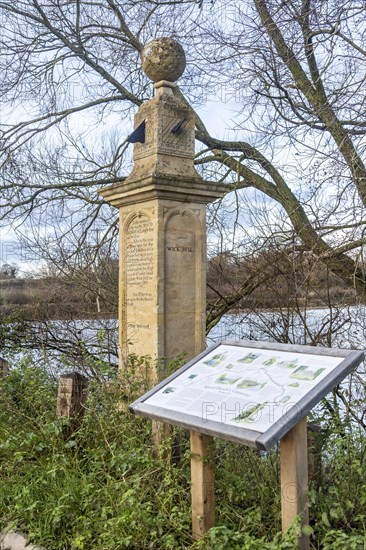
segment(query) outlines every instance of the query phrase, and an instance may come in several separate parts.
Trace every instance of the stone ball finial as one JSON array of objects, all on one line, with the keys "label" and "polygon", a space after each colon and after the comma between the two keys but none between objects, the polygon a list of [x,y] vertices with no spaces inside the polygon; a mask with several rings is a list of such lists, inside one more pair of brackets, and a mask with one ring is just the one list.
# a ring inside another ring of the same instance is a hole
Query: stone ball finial
[{"label": "stone ball finial", "polygon": [[155,83],[162,80],[174,82],[182,76],[186,66],[186,59],[184,51],[182,47],[177,41],[172,38],[166,37],[162,37],[151,41],[144,47],[141,54],[142,66],[143,70],[148,77]]}]

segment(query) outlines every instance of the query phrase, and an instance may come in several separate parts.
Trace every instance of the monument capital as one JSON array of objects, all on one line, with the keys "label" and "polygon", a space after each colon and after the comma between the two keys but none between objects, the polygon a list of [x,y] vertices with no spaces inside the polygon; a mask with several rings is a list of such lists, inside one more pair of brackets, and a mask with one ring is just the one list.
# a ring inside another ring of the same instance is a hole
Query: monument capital
[{"label": "monument capital", "polygon": [[147,176],[135,181],[128,181],[127,179],[99,190],[99,194],[111,205],[119,208],[128,205],[141,203],[156,199],[163,199],[186,203],[208,204],[223,197],[231,187],[226,184],[211,182],[200,179],[192,186],[192,178],[182,176],[179,180],[178,185],[176,178],[169,178],[162,175],[156,176]]},{"label": "monument capital", "polygon": [[134,165],[132,173],[126,178],[126,183],[138,181],[148,176],[180,179],[186,177],[191,178],[193,185],[202,179],[194,167],[195,147],[195,113],[186,103],[174,95],[175,82],[183,74],[186,64],[185,54],[181,45],[174,39],[167,37],[162,37],[152,41],[145,46],[141,54],[142,66],[145,73],[154,83],[155,94],[153,98],[142,105],[135,116],[134,129],[144,128],[144,137],[134,144]]}]

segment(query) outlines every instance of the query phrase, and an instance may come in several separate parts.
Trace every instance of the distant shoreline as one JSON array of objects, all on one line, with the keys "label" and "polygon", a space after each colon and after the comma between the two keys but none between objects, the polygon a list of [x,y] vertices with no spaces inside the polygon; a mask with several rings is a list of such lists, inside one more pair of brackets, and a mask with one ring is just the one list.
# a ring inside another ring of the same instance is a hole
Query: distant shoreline
[{"label": "distant shoreline", "polygon": [[[0,319],[13,318],[30,322],[55,321],[65,321],[72,320],[76,321],[99,320],[118,320],[118,316],[117,312],[103,312],[94,314],[89,312],[82,313],[78,311],[69,312],[65,312],[53,315],[46,315],[42,317],[37,315],[32,315],[32,304],[29,308],[27,304],[22,308],[18,306],[0,306]],[[330,306],[309,305],[305,308],[298,307],[296,308],[287,308],[289,313],[295,314],[299,312],[303,313],[305,312],[325,310],[332,310],[356,307],[359,306],[365,306],[366,304],[354,303],[352,304],[338,304]],[[241,308],[226,312],[223,316],[229,316],[274,313],[272,314],[284,315],[284,312],[277,308],[265,307],[267,308]]]}]

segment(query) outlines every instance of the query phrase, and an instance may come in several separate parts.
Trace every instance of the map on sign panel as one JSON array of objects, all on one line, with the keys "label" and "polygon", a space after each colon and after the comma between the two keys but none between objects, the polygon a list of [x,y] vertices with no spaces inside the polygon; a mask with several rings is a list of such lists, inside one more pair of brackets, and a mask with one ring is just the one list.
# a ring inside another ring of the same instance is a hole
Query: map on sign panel
[{"label": "map on sign panel", "polygon": [[228,346],[222,346],[219,352],[215,350],[178,377],[170,384],[154,394],[147,402],[152,405],[189,413],[201,413],[208,419],[231,424],[239,424],[257,431],[264,431],[283,415],[317,383],[341,362],[342,358],[318,356],[304,356],[304,354],[265,351],[260,349],[239,348],[234,350]]},{"label": "map on sign panel", "polygon": [[359,351],[319,349],[304,346],[278,345],[265,343],[263,348],[258,341],[247,346],[223,343],[206,352],[171,376],[133,404],[130,409],[137,414],[149,416],[208,433],[212,430],[214,435],[221,435],[227,439],[240,440],[240,430],[245,431],[244,443],[256,443],[261,434],[268,434],[260,443],[266,448],[275,442],[275,435],[282,437],[295,421],[306,415],[308,411],[362,361],[363,353]]}]

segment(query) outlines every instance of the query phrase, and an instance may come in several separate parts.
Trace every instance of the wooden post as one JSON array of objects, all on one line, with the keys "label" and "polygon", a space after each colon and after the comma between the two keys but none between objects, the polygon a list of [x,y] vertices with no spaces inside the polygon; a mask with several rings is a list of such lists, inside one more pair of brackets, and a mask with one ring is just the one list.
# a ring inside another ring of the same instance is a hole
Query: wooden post
[{"label": "wooden post", "polygon": [[[309,521],[308,512],[308,468],[307,445],[307,423],[305,417],[297,424],[282,438],[280,446],[281,480],[282,530],[284,534],[296,517],[301,514],[302,518],[302,525],[307,525]],[[299,538],[299,542],[298,547],[302,550],[309,550],[309,537],[302,534]]]},{"label": "wooden post", "polygon": [[212,437],[196,432],[190,431],[191,460],[191,474],[192,522],[192,533],[194,541],[200,539],[209,529],[215,525],[214,476],[214,446]]},{"label": "wooden post", "polygon": [[81,374],[76,372],[66,374],[60,376],[58,391],[56,415],[71,418],[73,422],[73,429],[77,429],[84,412],[84,406],[87,394],[87,378]]},{"label": "wooden post", "polygon": [[322,471],[322,459],[321,455],[322,447],[322,438],[321,429],[318,425],[314,424],[308,424],[307,429],[308,462],[309,460],[308,471],[309,485],[314,487],[317,491],[319,488],[321,483]]},{"label": "wooden post", "polygon": [[4,359],[0,357],[0,377],[4,378],[8,375],[9,369],[9,363]]},{"label": "wooden post", "polygon": [[161,459],[170,462],[171,460],[171,449],[167,445],[167,440],[171,435],[172,429],[170,425],[159,421],[153,420],[152,423],[152,456],[157,459]]}]

